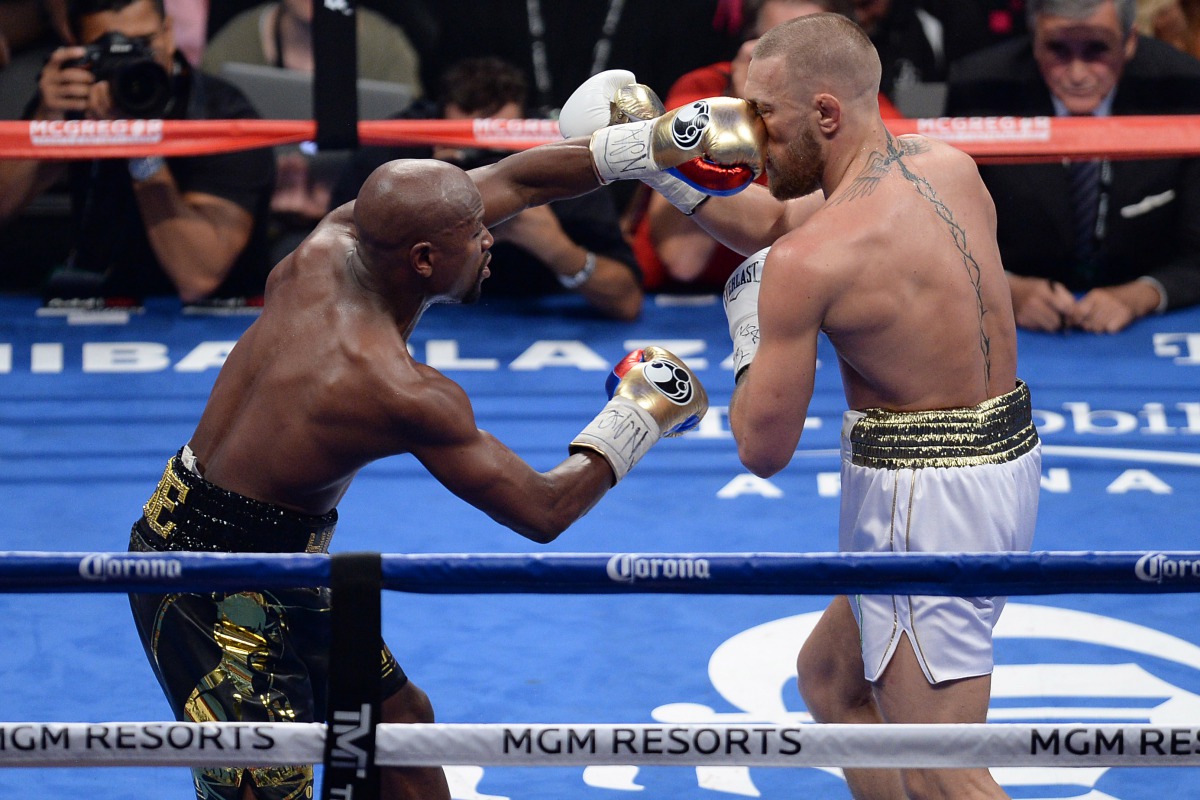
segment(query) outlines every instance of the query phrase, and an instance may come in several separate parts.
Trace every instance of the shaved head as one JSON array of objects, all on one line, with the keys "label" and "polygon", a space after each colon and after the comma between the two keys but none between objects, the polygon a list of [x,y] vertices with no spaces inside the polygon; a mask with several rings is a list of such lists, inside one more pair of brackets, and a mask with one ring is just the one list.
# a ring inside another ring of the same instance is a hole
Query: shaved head
[{"label": "shaved head", "polygon": [[491,237],[483,223],[483,199],[473,180],[461,168],[437,159],[402,159],[385,163],[372,172],[359,191],[353,211],[357,237],[355,252],[363,267],[385,294],[418,291],[429,302],[473,302],[478,299],[490,256]]},{"label": "shaved head", "polygon": [[358,195],[354,210],[355,221],[360,241],[372,250],[379,252],[395,251],[419,240],[433,240],[462,225],[476,214],[482,202],[475,184],[461,169],[442,161],[431,159],[409,159],[388,162],[377,168],[364,183]]},{"label": "shaved head", "polygon": [[840,14],[824,13],[800,17],[778,25],[765,33],[755,47],[752,56],[756,60],[783,58],[790,78],[806,92],[828,92],[847,102],[864,96],[877,97],[881,72],[880,60],[875,48],[865,33],[855,22]]}]

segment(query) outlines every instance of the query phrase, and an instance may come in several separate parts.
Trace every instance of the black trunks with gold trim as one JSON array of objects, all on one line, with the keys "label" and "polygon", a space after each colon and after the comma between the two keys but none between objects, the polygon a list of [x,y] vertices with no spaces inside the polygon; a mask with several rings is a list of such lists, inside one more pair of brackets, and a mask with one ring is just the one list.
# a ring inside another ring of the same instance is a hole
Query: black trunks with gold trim
[{"label": "black trunks with gold trim", "polygon": [[222,489],[187,469],[181,459],[182,451],[171,458],[156,489],[143,508],[143,516],[134,524],[134,530],[149,548],[158,551],[261,552],[268,553],[308,552],[313,553],[327,552],[337,521],[337,509],[320,516],[302,514]]},{"label": "black trunks with gold trim", "polygon": [[970,408],[909,412],[896,412],[870,408],[852,427],[849,434],[853,465],[885,469],[974,466],[1010,462],[1031,451],[1040,441],[1032,420],[1030,394],[1025,383],[1019,380],[1014,390]]}]

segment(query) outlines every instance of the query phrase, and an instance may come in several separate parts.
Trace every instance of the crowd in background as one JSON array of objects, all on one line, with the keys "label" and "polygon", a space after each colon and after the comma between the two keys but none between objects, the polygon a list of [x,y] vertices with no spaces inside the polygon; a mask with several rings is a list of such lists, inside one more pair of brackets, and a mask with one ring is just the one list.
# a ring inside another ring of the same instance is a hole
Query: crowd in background
[{"label": "crowd in background", "polygon": [[[629,69],[673,108],[709,95],[739,96],[753,42],[767,28],[800,14],[835,11],[857,20],[876,45],[883,67],[880,101],[885,117],[952,115],[1200,114],[1200,0],[694,0],[670,5],[644,0],[441,0],[363,0],[357,13],[358,77],[410,86],[413,105],[395,109],[397,119],[553,115],[579,83],[605,68]],[[6,264],[0,288],[38,292],[50,299],[114,296],[134,305],[146,294],[175,293],[187,304],[254,298],[272,264],[293,248],[329,209],[351,198],[371,167],[395,157],[438,157],[469,168],[500,154],[427,148],[366,149],[315,167],[311,154],[283,148],[269,154],[92,162],[0,162],[0,256]],[[984,167],[983,174],[997,204],[999,235],[1019,323],[1030,329],[1117,331],[1141,316],[1200,302],[1200,159]],[[164,118],[215,119],[257,116],[257,109],[222,79],[222,66],[234,62],[313,73],[311,0],[273,0],[257,5],[224,0],[0,0],[0,115],[7,119],[68,116],[85,108],[64,86],[81,79],[76,48],[135,19],[173,83]],[[488,291],[503,294],[578,293],[585,309],[620,320],[638,316],[646,292],[715,293],[740,259],[643,186],[613,185],[585,200],[532,210],[496,229],[500,246]],[[1073,17],[1086,24],[1075,32],[1046,23]],[[206,246],[213,259],[195,257]]]}]

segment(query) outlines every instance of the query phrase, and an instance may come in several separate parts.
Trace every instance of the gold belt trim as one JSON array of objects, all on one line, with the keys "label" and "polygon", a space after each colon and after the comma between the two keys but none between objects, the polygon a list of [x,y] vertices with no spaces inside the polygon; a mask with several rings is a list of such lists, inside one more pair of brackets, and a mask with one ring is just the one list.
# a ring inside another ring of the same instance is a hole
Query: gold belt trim
[{"label": "gold belt trim", "polygon": [[909,412],[894,412],[881,409],[871,409],[851,427],[850,435],[852,464],[862,466],[889,469],[974,466],[1010,462],[1031,451],[1039,441],[1033,422],[1029,391],[1025,383],[1019,380],[1013,391],[970,408]]},{"label": "gold belt trim", "polygon": [[336,510],[320,516],[304,515],[225,490],[188,471],[177,454],[170,459],[155,490],[143,508],[143,526],[158,538],[146,542],[157,549],[178,550],[209,550],[229,552],[295,552],[326,553],[336,530]]}]

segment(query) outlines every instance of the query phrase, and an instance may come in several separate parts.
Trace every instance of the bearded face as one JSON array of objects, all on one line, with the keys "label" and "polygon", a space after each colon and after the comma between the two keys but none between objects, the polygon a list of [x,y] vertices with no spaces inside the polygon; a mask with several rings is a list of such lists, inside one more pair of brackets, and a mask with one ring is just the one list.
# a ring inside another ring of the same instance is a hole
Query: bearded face
[{"label": "bearded face", "polygon": [[824,165],[820,145],[810,127],[804,126],[785,146],[770,153],[766,167],[769,189],[775,198],[785,200],[804,196],[820,188]]}]

